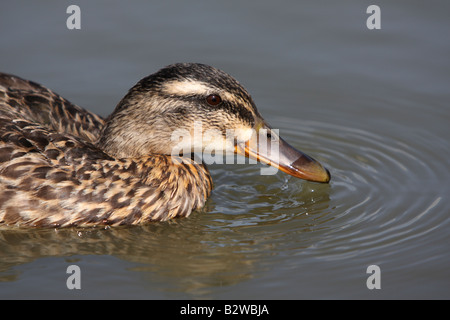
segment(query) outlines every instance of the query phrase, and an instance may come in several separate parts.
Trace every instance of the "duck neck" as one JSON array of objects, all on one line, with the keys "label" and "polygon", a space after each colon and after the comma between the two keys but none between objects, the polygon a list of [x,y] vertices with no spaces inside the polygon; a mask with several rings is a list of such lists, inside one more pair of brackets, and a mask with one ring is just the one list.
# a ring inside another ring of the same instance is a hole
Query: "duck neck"
[{"label": "duck neck", "polygon": [[154,156],[143,158],[136,162],[139,173],[143,182],[147,185],[156,187],[148,201],[150,206],[156,208],[148,211],[153,215],[148,219],[157,220],[161,219],[157,215],[164,215],[163,220],[189,215],[192,211],[203,207],[212,190],[212,180],[206,165],[197,163],[189,158],[163,155],[154,155]]}]

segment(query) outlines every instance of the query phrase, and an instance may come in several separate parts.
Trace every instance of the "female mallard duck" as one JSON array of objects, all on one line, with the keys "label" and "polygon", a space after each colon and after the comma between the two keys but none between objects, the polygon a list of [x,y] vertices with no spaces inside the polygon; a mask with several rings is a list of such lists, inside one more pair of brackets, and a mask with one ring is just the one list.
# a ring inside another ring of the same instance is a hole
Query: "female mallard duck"
[{"label": "female mallard duck", "polygon": [[[162,221],[187,215],[203,206],[212,189],[211,177],[205,165],[190,156],[193,151],[206,148],[206,141],[217,150],[242,154],[273,166],[299,178],[321,182],[329,182],[329,173],[316,161],[285,143],[262,119],[249,93],[231,76],[210,66],[199,64],[174,64],[144,78],[131,88],[106,120],[77,106],[38,84],[10,75],[0,73],[0,225],[49,227],[112,225],[136,224],[151,221]],[[265,148],[259,148],[254,132],[261,132],[265,128],[273,141],[279,141],[278,160]],[[180,139],[173,139],[175,129],[185,130],[191,139],[182,139],[180,153]],[[209,129],[221,133],[207,139],[203,136]],[[235,134],[231,143],[226,134],[228,128],[234,130]],[[200,122],[200,140],[194,135]]]}]

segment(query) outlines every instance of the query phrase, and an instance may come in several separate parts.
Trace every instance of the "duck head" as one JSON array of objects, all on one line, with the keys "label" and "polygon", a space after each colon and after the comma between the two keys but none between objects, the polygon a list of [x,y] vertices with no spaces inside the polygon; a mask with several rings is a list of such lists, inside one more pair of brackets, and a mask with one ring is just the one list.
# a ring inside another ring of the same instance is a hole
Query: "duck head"
[{"label": "duck head", "polygon": [[178,155],[196,152],[219,152],[240,154],[267,164],[298,178],[319,182],[329,182],[330,173],[316,160],[291,146],[279,136],[278,132],[270,127],[259,113],[251,96],[239,82],[225,72],[203,64],[189,63],[181,63],[167,66],[155,73],[140,80],[122,99],[107,120],[98,144],[100,148],[110,155],[119,158],[141,157],[153,154]]}]

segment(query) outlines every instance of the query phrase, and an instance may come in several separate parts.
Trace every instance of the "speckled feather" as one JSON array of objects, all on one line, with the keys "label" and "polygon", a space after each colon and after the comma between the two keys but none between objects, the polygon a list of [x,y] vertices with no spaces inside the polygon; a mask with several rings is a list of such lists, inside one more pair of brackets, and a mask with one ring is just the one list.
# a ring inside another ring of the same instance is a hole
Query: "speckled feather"
[{"label": "speckled feather", "polygon": [[187,216],[193,211],[203,206],[212,189],[212,180],[206,167],[187,158],[156,154],[124,159],[112,157],[96,146],[105,122],[102,118],[77,106],[38,84],[5,74],[0,74],[0,225],[40,227],[89,226],[136,224],[151,221],[163,221],[176,217]]}]

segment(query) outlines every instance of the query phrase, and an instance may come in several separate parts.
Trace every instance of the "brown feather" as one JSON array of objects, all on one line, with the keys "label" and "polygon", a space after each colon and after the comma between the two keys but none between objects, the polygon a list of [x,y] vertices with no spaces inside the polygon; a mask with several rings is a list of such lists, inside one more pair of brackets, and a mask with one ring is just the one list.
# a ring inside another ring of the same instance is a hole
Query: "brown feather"
[{"label": "brown feather", "polygon": [[188,158],[149,153],[144,156],[123,159],[114,157],[104,152],[96,145],[104,125],[102,118],[75,105],[49,90],[35,83],[8,74],[0,74],[0,225],[42,227],[88,226],[135,224],[152,221],[163,221],[176,217],[187,216],[193,211],[203,206],[212,189],[211,177],[206,167]]}]

